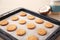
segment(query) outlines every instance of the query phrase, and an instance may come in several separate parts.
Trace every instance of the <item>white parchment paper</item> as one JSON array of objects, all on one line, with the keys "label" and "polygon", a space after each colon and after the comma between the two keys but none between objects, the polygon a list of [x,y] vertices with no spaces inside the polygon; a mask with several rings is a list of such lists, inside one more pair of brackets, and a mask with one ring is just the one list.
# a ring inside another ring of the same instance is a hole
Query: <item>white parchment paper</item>
[{"label": "white parchment paper", "polygon": [[[46,28],[44,25],[44,23],[43,24],[39,24],[35,23],[35,19],[39,17],[36,17],[36,15],[34,20],[30,20],[26,17],[31,14],[27,13],[27,16],[23,17],[20,16],[18,12],[17,14],[13,15],[12,16],[18,16],[20,21],[22,19],[26,20],[27,23],[23,25],[19,24],[18,21],[13,21],[9,18],[11,18],[11,15],[10,17],[9,17],[5,19],[9,21],[9,24],[16,24],[17,25],[17,29],[21,28],[26,30],[26,34],[23,36],[17,36],[16,34],[16,30],[12,32],[8,32],[6,29],[6,26],[1,26],[0,28],[11,35],[19,40],[26,40],[29,35],[34,35],[38,37],[39,39],[40,40],[44,40],[49,36],[55,31],[56,31],[57,28],[59,28],[59,26],[55,24],[54,23],[54,27],[52,28]],[[36,31],[38,28],[45,28],[43,29],[47,30],[47,34],[44,36],[42,36],[38,35]],[[34,23],[36,26],[36,28],[32,30],[28,29],[27,30],[26,24],[28,24],[29,23]],[[48,22],[49,21],[44,20],[44,22]]]}]

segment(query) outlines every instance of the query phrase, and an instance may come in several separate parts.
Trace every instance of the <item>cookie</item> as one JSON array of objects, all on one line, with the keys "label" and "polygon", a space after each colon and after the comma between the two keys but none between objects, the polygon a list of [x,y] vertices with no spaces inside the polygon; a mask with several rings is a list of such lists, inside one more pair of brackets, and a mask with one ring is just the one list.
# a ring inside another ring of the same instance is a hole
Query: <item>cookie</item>
[{"label": "cookie", "polygon": [[46,26],[44,27],[51,28],[55,26],[51,23],[49,22],[48,22],[47,21],[44,25]]},{"label": "cookie", "polygon": [[0,24],[1,26],[1,21]]},{"label": "cookie", "polygon": [[1,21],[0,22],[1,27],[2,26],[6,26],[9,22],[7,20],[3,20]]},{"label": "cookie", "polygon": [[35,18],[35,16],[31,15],[29,15],[26,17],[30,20],[36,19]]},{"label": "cookie", "polygon": [[11,20],[16,21],[19,19],[17,16],[13,16],[12,15]]},{"label": "cookie", "polygon": [[39,28],[37,31],[38,34],[42,36],[46,35],[47,33],[47,31],[45,29]]},{"label": "cookie", "polygon": [[25,24],[27,22],[24,20],[19,20],[19,24]]},{"label": "cookie", "polygon": [[33,35],[29,36],[28,36],[27,40],[39,40],[38,37],[37,37]]},{"label": "cookie", "polygon": [[35,20],[36,23],[41,24],[44,22],[42,19],[38,18]]},{"label": "cookie", "polygon": [[1,26],[1,22],[0,20],[0,24]]},{"label": "cookie", "polygon": [[28,29],[33,29],[37,26],[33,23],[28,23],[27,26]]},{"label": "cookie", "polygon": [[24,17],[25,16],[27,15],[26,12],[21,11],[19,15]]},{"label": "cookie", "polygon": [[11,31],[9,32],[16,30],[17,28],[18,27],[14,24],[7,25],[7,29],[6,27],[7,31]]},{"label": "cookie", "polygon": [[27,33],[26,32],[24,29],[23,29],[18,29],[17,28],[16,33],[18,36],[22,36]]}]

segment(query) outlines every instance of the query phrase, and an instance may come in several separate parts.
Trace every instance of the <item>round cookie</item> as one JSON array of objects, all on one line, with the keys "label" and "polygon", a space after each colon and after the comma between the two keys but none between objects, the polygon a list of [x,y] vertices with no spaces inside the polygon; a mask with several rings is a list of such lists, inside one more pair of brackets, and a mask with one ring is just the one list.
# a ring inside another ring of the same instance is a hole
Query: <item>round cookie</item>
[{"label": "round cookie", "polygon": [[0,20],[0,25],[3,26],[7,25],[9,22],[6,20],[2,20],[1,22]]},{"label": "round cookie", "polygon": [[27,26],[28,29],[33,29],[37,26],[36,25],[32,23],[28,23]]},{"label": "round cookie", "polygon": [[16,30],[17,28],[15,24],[14,24],[7,25],[7,29],[6,27],[7,31],[11,31],[9,32]]},{"label": "round cookie", "polygon": [[33,35],[29,36],[28,36],[27,40],[39,40],[38,37],[37,37]]},{"label": "round cookie", "polygon": [[35,16],[31,15],[29,15],[26,17],[30,20],[36,19],[35,18]]},{"label": "round cookie", "polygon": [[13,16],[12,15],[11,20],[15,21],[19,19],[17,16]]},{"label": "round cookie", "polygon": [[47,33],[48,32],[44,29],[41,28],[37,30],[37,33],[42,36],[46,35]]},{"label": "round cookie", "polygon": [[49,22],[48,22],[47,21],[44,25],[46,26],[44,27],[51,28],[55,26],[51,23]]},{"label": "round cookie", "polygon": [[41,24],[44,22],[42,19],[38,18],[35,20],[36,23]]},{"label": "round cookie", "polygon": [[1,26],[1,22],[0,20],[0,24]]},{"label": "round cookie", "polygon": [[23,29],[18,29],[17,28],[16,33],[18,36],[22,36],[27,33],[26,32],[24,29]]},{"label": "round cookie", "polygon": [[19,15],[24,17],[25,16],[27,15],[26,12],[21,11]]},{"label": "round cookie", "polygon": [[27,22],[24,20],[19,20],[19,24],[25,24]]}]

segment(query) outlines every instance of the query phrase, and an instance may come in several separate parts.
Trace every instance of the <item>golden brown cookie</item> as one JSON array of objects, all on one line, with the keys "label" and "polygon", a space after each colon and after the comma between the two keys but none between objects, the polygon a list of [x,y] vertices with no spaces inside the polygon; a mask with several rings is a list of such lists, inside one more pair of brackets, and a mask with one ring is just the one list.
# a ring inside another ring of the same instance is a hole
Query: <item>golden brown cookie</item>
[{"label": "golden brown cookie", "polygon": [[35,19],[35,16],[31,15],[28,15],[27,18],[31,20]]},{"label": "golden brown cookie", "polygon": [[12,15],[11,20],[15,21],[19,19],[17,16],[13,16]]},{"label": "golden brown cookie", "polygon": [[37,26],[33,23],[28,23],[27,26],[28,29],[33,29]]},{"label": "golden brown cookie", "polygon": [[9,32],[16,30],[17,28],[18,27],[14,24],[7,25],[7,29],[6,27],[7,31],[11,31]]},{"label": "golden brown cookie", "polygon": [[27,40],[39,40],[38,37],[37,37],[33,35],[29,36],[28,36]]},{"label": "golden brown cookie", "polygon": [[27,15],[26,12],[21,11],[19,15],[24,17],[25,16]]},{"label": "golden brown cookie", "polygon": [[49,22],[48,22],[47,21],[44,25],[46,26],[44,27],[51,28],[55,26],[51,23]]},{"label": "golden brown cookie", "polygon": [[24,20],[19,20],[19,24],[25,24],[27,22]]},{"label": "golden brown cookie", "polygon": [[38,18],[35,20],[36,23],[41,24],[44,22],[42,19]]},{"label": "golden brown cookie", "polygon": [[24,29],[23,29],[18,29],[17,28],[16,33],[18,36],[22,36],[27,33],[26,32]]},{"label": "golden brown cookie", "polygon": [[47,34],[47,31],[44,29],[41,28],[37,30],[37,32],[38,34],[43,36]]},{"label": "golden brown cookie", "polygon": [[2,20],[1,22],[0,20],[0,25],[3,26],[7,25],[9,22],[6,20]]},{"label": "golden brown cookie", "polygon": [[0,24],[1,26],[1,22],[0,20]]}]

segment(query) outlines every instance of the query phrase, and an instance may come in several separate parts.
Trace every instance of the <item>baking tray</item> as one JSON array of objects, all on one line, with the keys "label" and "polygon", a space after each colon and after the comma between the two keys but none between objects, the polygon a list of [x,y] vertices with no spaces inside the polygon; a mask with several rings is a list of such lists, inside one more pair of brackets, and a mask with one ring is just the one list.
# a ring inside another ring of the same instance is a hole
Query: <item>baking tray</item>
[{"label": "baking tray", "polygon": [[[1,15],[0,15],[0,21],[21,11],[23,11],[32,14],[32,15],[36,16],[45,20],[53,23],[57,25],[60,26],[60,21],[54,19],[47,16],[44,16],[44,15],[39,14],[32,11],[26,9],[24,8],[17,8]],[[0,29],[0,33],[1,33],[0,35],[2,35],[3,38],[7,40],[19,40],[12,36],[12,35],[9,34],[9,33],[7,33],[1,29]],[[59,35],[60,35],[60,27],[58,29],[56,29],[56,31],[53,32],[49,37],[48,36],[46,40],[55,40],[56,37]],[[6,36],[4,37],[4,36]],[[5,37],[7,37],[5,38]],[[2,34],[3,34],[3,35]]]}]

